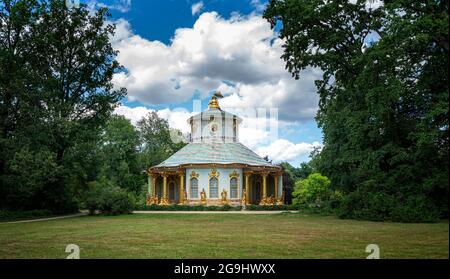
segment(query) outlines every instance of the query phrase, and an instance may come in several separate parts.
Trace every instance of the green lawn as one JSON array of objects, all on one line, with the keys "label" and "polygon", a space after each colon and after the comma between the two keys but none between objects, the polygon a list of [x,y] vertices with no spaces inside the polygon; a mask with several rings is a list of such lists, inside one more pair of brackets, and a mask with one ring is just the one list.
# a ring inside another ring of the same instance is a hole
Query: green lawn
[{"label": "green lawn", "polygon": [[415,224],[383,223],[348,220],[312,215],[290,214],[269,215],[193,214],[136,214],[117,216],[90,216],[59,220],[13,224],[0,224],[0,258],[66,258],[65,246],[72,243],[81,247],[81,258],[366,258],[365,246],[372,243],[378,244],[381,251],[381,258],[449,258],[449,222],[431,224]]}]

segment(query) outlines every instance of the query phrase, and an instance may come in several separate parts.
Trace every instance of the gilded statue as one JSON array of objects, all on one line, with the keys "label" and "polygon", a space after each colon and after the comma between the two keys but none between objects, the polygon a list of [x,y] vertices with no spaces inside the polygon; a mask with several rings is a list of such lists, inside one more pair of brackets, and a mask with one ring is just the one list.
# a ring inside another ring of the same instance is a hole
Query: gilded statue
[{"label": "gilded statue", "polygon": [[221,199],[221,201],[223,205],[227,204],[228,203],[227,200],[227,191],[224,189],[221,194],[222,201]]},{"label": "gilded statue", "polygon": [[277,199],[276,201],[276,205],[283,205],[283,203],[281,199]]},{"label": "gilded statue", "polygon": [[153,200],[152,196],[148,193],[147,192],[146,199],[146,205],[148,206],[153,204]]},{"label": "gilded statue", "polygon": [[203,188],[200,194],[201,199],[201,203],[202,205],[206,205],[206,193],[204,189],[205,188]]},{"label": "gilded statue", "polygon": [[242,205],[246,205],[247,203],[247,197],[245,187],[243,190],[243,194],[241,202]]}]

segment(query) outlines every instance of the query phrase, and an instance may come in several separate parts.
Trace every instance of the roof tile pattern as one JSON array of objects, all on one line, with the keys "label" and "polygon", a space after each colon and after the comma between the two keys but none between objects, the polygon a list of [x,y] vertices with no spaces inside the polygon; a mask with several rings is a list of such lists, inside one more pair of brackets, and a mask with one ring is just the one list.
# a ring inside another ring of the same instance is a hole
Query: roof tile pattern
[{"label": "roof tile pattern", "polygon": [[181,149],[156,167],[174,167],[182,165],[191,164],[233,164],[233,163],[250,165],[251,166],[263,166],[274,167],[274,165],[266,161],[244,145],[238,142],[234,142],[232,143],[190,143]]}]

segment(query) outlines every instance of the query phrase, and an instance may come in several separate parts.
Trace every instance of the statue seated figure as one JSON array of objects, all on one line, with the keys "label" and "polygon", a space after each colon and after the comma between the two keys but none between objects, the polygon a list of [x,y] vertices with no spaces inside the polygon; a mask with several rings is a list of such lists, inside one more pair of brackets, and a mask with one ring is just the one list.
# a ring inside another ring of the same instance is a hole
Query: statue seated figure
[{"label": "statue seated figure", "polygon": [[202,205],[206,205],[206,193],[204,189],[205,188],[203,188],[200,194],[201,199],[201,203]]},{"label": "statue seated figure", "polygon": [[227,191],[224,189],[221,194],[221,203],[224,205],[228,203],[227,198]]},{"label": "statue seated figure", "polygon": [[152,196],[148,193],[146,195],[146,205],[148,206],[153,204],[153,200]]},{"label": "statue seated figure", "polygon": [[243,195],[241,200],[241,204],[244,205],[248,204],[247,203],[247,197],[245,187],[243,190]]}]

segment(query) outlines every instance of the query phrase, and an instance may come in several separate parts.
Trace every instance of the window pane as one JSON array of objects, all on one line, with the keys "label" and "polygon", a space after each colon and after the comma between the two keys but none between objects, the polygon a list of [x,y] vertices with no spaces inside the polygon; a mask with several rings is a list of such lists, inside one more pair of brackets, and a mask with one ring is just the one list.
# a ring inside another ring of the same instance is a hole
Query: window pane
[{"label": "window pane", "polygon": [[211,177],[209,184],[210,182],[210,190],[209,197],[212,198],[218,198],[218,179],[214,177],[212,179]]},{"label": "window pane", "polygon": [[230,198],[237,198],[237,193],[238,189],[237,184],[237,178],[233,177],[232,179],[231,177],[230,184]]},{"label": "window pane", "polygon": [[193,198],[198,198],[198,179],[196,178],[192,178],[190,181],[190,197]]}]

